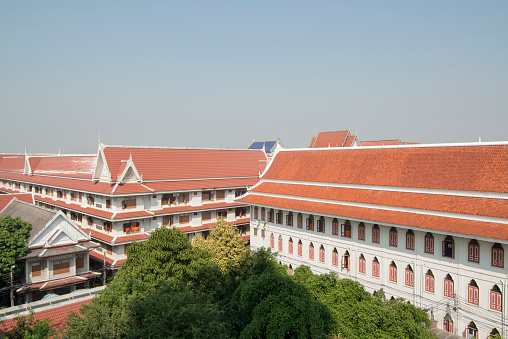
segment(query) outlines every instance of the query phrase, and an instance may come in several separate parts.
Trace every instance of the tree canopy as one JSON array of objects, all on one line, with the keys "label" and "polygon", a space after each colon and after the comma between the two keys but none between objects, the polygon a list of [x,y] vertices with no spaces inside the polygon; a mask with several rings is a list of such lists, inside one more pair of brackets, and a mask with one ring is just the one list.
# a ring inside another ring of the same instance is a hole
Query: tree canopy
[{"label": "tree canopy", "polygon": [[9,215],[4,217],[0,217],[0,275],[9,272],[11,266],[15,265],[16,259],[28,253],[27,240],[30,234],[32,228],[31,224],[23,221],[19,218],[11,218]]}]

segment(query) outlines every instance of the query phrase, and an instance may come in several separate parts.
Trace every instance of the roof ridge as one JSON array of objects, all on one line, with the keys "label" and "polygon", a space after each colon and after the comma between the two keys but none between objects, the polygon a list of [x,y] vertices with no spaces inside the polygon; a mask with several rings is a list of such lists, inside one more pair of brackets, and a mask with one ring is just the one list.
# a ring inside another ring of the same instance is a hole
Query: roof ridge
[{"label": "roof ridge", "polygon": [[163,146],[140,146],[118,145],[104,145],[104,149],[109,148],[121,148],[126,149],[130,148],[143,149],[164,149],[187,150],[216,150],[237,151],[260,151],[246,148],[217,148],[195,147],[185,147]]}]

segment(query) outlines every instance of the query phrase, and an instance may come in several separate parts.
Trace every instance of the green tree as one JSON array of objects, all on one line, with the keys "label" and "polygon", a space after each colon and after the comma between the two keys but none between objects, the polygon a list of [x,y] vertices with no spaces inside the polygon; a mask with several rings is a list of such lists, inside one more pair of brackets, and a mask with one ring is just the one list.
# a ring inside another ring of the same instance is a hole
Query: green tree
[{"label": "green tree", "polygon": [[0,276],[10,271],[10,267],[16,264],[15,263],[16,259],[28,253],[27,240],[30,234],[32,228],[31,224],[23,221],[19,218],[11,218],[9,215],[4,217],[0,217]]},{"label": "green tree", "polygon": [[210,230],[210,234],[207,240],[204,240],[200,235],[196,236],[193,242],[194,247],[206,250],[213,254],[212,260],[221,268],[222,272],[226,272],[230,269],[235,269],[240,265],[240,261],[246,256],[249,250],[238,231],[234,225],[228,225],[224,218],[220,218],[217,222],[216,227]]},{"label": "green tree", "polygon": [[28,316],[19,316],[15,317],[16,323],[15,327],[11,331],[7,332],[3,338],[16,339],[46,339],[52,337],[56,332],[48,325],[54,320],[50,319],[45,319],[41,321],[35,321],[33,317],[33,312],[32,310]]}]

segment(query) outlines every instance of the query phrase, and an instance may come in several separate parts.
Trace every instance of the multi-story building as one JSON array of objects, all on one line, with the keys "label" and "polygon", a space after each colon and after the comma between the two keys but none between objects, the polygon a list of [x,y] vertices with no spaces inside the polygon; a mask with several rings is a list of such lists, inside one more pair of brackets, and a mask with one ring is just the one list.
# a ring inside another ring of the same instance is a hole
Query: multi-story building
[{"label": "multi-story building", "polygon": [[251,205],[251,247],[270,247],[278,253],[278,260],[288,266],[289,272],[301,265],[307,265],[316,273],[336,272],[340,278],[350,278],[360,282],[371,292],[383,289],[387,298],[403,298],[427,310],[440,328],[468,337],[486,338],[497,332],[506,337],[506,308],[508,280],[504,249],[508,244],[508,143],[490,143],[333,148],[313,149],[285,149],[278,152],[261,177],[260,182],[236,201]]},{"label": "multi-story building", "polygon": [[267,162],[264,150],[192,149],[178,148],[109,146],[100,144],[97,155],[10,155],[4,154],[0,156],[0,191],[6,193],[33,192],[36,204],[51,209],[59,209],[102,246],[89,253],[91,257],[113,268],[118,268],[125,261],[127,248],[131,242],[148,240],[150,232],[159,227],[178,227],[191,238],[198,232],[205,237],[218,218],[224,217],[228,223],[235,223],[245,238],[249,237],[249,211],[243,203],[234,202],[235,197],[242,195],[248,186],[256,183]]}]

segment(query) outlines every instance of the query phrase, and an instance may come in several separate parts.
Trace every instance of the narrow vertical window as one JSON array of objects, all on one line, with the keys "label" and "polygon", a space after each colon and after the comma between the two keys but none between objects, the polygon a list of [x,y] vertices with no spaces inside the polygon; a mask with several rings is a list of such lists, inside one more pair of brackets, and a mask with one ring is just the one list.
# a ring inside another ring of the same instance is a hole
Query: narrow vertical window
[{"label": "narrow vertical window", "polygon": [[365,241],[365,226],[363,222],[360,222],[358,228],[358,240]]},{"label": "narrow vertical window", "polygon": [[293,254],[293,241],[291,237],[290,237],[288,241],[288,252],[289,254]]},{"label": "narrow vertical window", "polygon": [[379,225],[374,225],[372,229],[372,242],[375,243],[380,243],[380,230],[378,226]]},{"label": "narrow vertical window", "polygon": [[322,263],[326,262],[325,261],[325,250],[322,244],[319,249],[319,261]]},{"label": "narrow vertical window", "polygon": [[444,280],[444,294],[443,292],[444,297],[453,298],[454,296],[454,282],[450,274],[447,274],[447,275]]},{"label": "narrow vertical window", "polygon": [[398,235],[397,230],[393,227],[392,227],[389,232],[389,246],[396,247],[398,247]]},{"label": "narrow vertical window", "polygon": [[492,310],[501,312],[502,310],[502,295],[500,290],[498,286],[494,285],[492,289],[490,291],[490,309]]},{"label": "narrow vertical window", "polygon": [[434,254],[434,238],[432,234],[431,233],[427,233],[425,237],[424,252],[430,254]]},{"label": "narrow vertical window", "polygon": [[303,256],[303,245],[300,239],[297,246],[297,255],[299,256]]},{"label": "narrow vertical window", "polygon": [[272,209],[270,209],[268,213],[268,222],[272,222],[273,224],[274,220],[274,210]]},{"label": "narrow vertical window", "polygon": [[468,245],[468,261],[470,262],[479,263],[479,245],[477,241],[473,239],[473,240],[470,241]]},{"label": "narrow vertical window", "polygon": [[309,230],[313,231],[314,229],[314,217],[311,215],[309,215],[309,217],[307,219],[306,229]]},{"label": "narrow vertical window", "polygon": [[348,251],[346,251],[344,255],[342,257],[342,268],[345,269],[349,270],[350,268],[350,255]]},{"label": "narrow vertical window", "polygon": [[301,229],[303,226],[303,217],[301,213],[300,212],[297,216],[297,227]]},{"label": "narrow vertical window", "polygon": [[468,303],[471,304],[479,306],[479,291],[478,286],[475,280],[473,278],[468,285]]},{"label": "narrow vertical window", "polygon": [[264,221],[266,220],[266,211],[264,207],[262,207],[261,210],[261,220]]},{"label": "narrow vertical window", "polygon": [[443,330],[447,331],[448,332],[453,333],[453,321],[450,315],[449,314],[445,314],[447,315],[443,318]]},{"label": "narrow vertical window", "polygon": [[408,230],[406,233],[406,249],[409,250],[414,250],[415,248],[414,246],[415,236],[412,230]]},{"label": "narrow vertical window", "polygon": [[362,274],[366,274],[366,263],[365,258],[363,254],[361,254],[359,258],[359,261],[358,272]]},{"label": "narrow vertical window", "polygon": [[309,258],[310,260],[314,260],[314,246],[312,242],[309,245]]},{"label": "narrow vertical window", "polygon": [[273,232],[270,236],[270,248],[273,249],[275,248],[274,243],[274,237]]},{"label": "narrow vertical window", "polygon": [[394,261],[392,261],[389,267],[389,281],[396,283],[397,281],[397,267]]},{"label": "narrow vertical window", "polygon": [[325,221],[324,217],[320,217],[317,221],[317,232],[324,233],[325,233]]},{"label": "narrow vertical window", "polygon": [[405,270],[405,286],[412,287],[414,287],[414,273],[412,267],[409,265],[408,264]]},{"label": "narrow vertical window", "polygon": [[345,223],[341,225],[341,235],[342,237],[351,238],[351,224],[349,220],[345,220],[347,221]]},{"label": "narrow vertical window", "polygon": [[491,255],[491,265],[495,267],[502,268],[504,268],[504,250],[501,244],[497,243],[492,246]]},{"label": "narrow vertical window", "polygon": [[283,251],[283,240],[281,235],[279,235],[278,242],[278,251]]},{"label": "narrow vertical window", "polygon": [[448,235],[442,243],[442,256],[445,257],[454,258],[454,241],[452,237]]},{"label": "narrow vertical window", "polygon": [[288,268],[288,273],[289,275],[293,275],[294,273],[294,271],[292,265],[290,264]]},{"label": "narrow vertical window", "polygon": [[425,291],[430,293],[434,293],[434,276],[431,270],[428,270],[425,276]]},{"label": "narrow vertical window", "polygon": [[254,208],[254,219],[258,220],[259,218],[258,208],[256,205]]},{"label": "narrow vertical window", "polygon": [[372,276],[378,278],[380,277],[380,271],[379,262],[376,256],[373,260],[372,265]]},{"label": "narrow vertical window", "polygon": [[286,226],[291,226],[292,228],[293,224],[293,216],[292,212],[289,212],[286,216]]},{"label": "narrow vertical window", "polygon": [[337,266],[339,265],[339,261],[338,256],[339,258],[338,252],[336,248],[335,247],[332,253],[332,264],[333,266]]},{"label": "narrow vertical window", "polygon": [[340,234],[338,232],[339,228],[338,226],[339,224],[337,219],[335,219],[337,218],[333,219],[332,224],[332,235],[336,235]]}]

